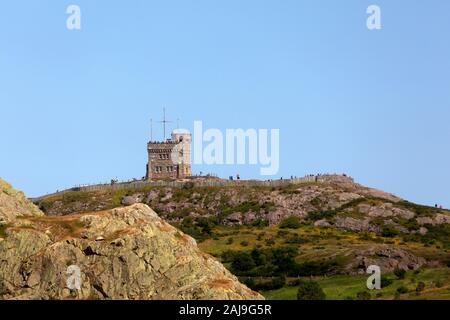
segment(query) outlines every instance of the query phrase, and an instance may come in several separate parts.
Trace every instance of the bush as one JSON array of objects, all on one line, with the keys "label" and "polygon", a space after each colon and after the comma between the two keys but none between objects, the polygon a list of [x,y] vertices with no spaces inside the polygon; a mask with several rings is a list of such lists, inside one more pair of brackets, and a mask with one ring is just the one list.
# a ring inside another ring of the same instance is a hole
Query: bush
[{"label": "bush", "polygon": [[290,217],[285,219],[281,222],[279,227],[283,229],[296,229],[300,228],[301,224],[300,220],[298,217],[292,216]]},{"label": "bush", "polygon": [[384,276],[382,276],[381,279],[381,288],[385,288],[392,284],[393,282],[393,280]]},{"label": "bush", "polygon": [[304,244],[310,242],[306,239],[301,237],[302,236],[296,235],[292,235],[294,236],[291,236],[285,240],[285,243],[290,244]]},{"label": "bush", "polygon": [[203,241],[212,237],[212,230],[213,226],[211,222],[207,219],[199,219],[198,221],[194,221],[190,216],[184,219],[179,227],[183,232],[193,237],[199,241]]},{"label": "bush", "polygon": [[357,300],[362,300],[366,301],[367,300],[371,300],[371,295],[370,293],[366,291],[361,291],[363,292],[358,292],[357,295]]},{"label": "bush", "polygon": [[248,241],[243,241],[239,244],[242,244],[240,245],[246,247],[250,244],[249,243]]},{"label": "bush", "polygon": [[279,289],[285,286],[286,284],[286,280],[285,276],[279,276],[272,280],[272,286],[275,288],[271,290],[274,290]]},{"label": "bush", "polygon": [[253,249],[251,253],[253,259],[256,265],[259,266],[265,265],[267,262],[267,258],[263,251],[259,249]]},{"label": "bush", "polygon": [[272,263],[277,266],[277,274],[286,274],[292,276],[298,276],[299,265],[296,263],[295,258],[298,252],[296,248],[288,247],[280,247],[282,248],[273,249],[271,253],[272,257]]},{"label": "bush", "polygon": [[250,253],[244,252],[239,252],[237,253],[236,253],[233,259],[231,266],[233,271],[238,274],[244,272],[249,271],[254,268],[256,267],[256,265]]},{"label": "bush", "polygon": [[406,271],[402,269],[398,268],[397,267],[394,271],[394,275],[399,279],[401,280],[405,278],[406,275]]},{"label": "bush", "polygon": [[372,238],[370,233],[366,231],[362,232],[359,236],[359,239],[362,240],[371,240]]},{"label": "bush", "polygon": [[229,245],[233,244],[234,240],[231,236],[229,239],[228,237],[227,244],[228,245]]},{"label": "bush", "polygon": [[408,293],[409,289],[404,286],[401,286],[397,289],[397,293],[400,294],[404,294]]},{"label": "bush", "polygon": [[426,286],[424,282],[419,282],[416,288],[416,292],[418,292],[418,293],[423,291],[424,290]]},{"label": "bush", "polygon": [[321,276],[332,273],[332,272],[336,270],[336,268],[338,265],[337,261],[333,260],[329,261],[322,262],[314,261],[308,261],[303,263],[298,266],[297,274],[292,274],[292,276]]},{"label": "bush", "polygon": [[323,290],[317,282],[309,281],[300,281],[297,297],[298,300],[325,300],[326,296]]},{"label": "bush", "polygon": [[40,210],[44,212],[44,213],[48,213],[53,206],[54,203],[52,201],[48,201],[42,200],[44,201],[39,202],[38,206]]},{"label": "bush", "polygon": [[288,235],[289,235],[290,232],[286,230],[279,230],[277,233],[277,237],[284,237]]},{"label": "bush", "polygon": [[221,259],[223,263],[229,263],[233,261],[237,253],[235,251],[227,250],[229,251],[224,251],[221,255]]},{"label": "bush", "polygon": [[250,277],[246,279],[243,282],[247,287],[253,290],[257,290],[255,289],[256,287],[256,283],[254,279]]},{"label": "bush", "polygon": [[262,219],[258,219],[254,221],[251,224],[252,226],[257,227],[265,227],[269,226],[269,221]]},{"label": "bush", "polygon": [[395,227],[391,225],[384,225],[382,228],[382,236],[385,237],[394,237],[398,235],[399,235],[399,231],[395,229]]}]

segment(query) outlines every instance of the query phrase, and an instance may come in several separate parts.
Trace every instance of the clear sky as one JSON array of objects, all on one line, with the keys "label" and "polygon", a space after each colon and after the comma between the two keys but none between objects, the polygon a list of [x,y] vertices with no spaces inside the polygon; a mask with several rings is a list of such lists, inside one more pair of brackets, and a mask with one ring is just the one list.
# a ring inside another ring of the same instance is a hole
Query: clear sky
[{"label": "clear sky", "polygon": [[[11,0],[2,2],[0,9],[0,175],[32,197],[78,184],[108,181],[112,178],[126,179],[145,176],[146,143],[149,138],[149,119],[161,120],[163,106],[167,107],[169,119],[179,118],[182,126],[192,130],[194,120],[202,120],[206,128],[279,128],[281,137],[280,176],[301,175],[320,172],[346,172],[363,184],[383,189],[415,202],[433,205],[438,203],[450,208],[450,2],[446,0],[415,1],[315,0],[217,0],[165,1]],[[214,172],[224,177],[238,173],[244,178],[258,178],[259,166],[194,166],[194,171]],[[382,30],[369,31],[366,26],[366,8],[373,3],[382,9]],[[75,3],[81,7],[81,31],[66,29],[66,7]],[[161,137],[161,126],[155,126],[155,135]]]}]

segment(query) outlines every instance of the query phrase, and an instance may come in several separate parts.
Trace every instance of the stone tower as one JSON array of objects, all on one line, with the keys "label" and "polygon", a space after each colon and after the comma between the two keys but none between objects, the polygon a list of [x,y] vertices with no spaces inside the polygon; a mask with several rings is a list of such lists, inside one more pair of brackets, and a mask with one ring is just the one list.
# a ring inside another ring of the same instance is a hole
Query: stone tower
[{"label": "stone tower", "polygon": [[171,137],[172,138],[162,142],[156,142],[150,141],[147,146],[148,154],[148,159],[146,179],[148,180],[159,179],[182,179],[192,175],[191,168],[191,151],[192,135],[188,132],[180,130],[177,130],[172,133]]}]

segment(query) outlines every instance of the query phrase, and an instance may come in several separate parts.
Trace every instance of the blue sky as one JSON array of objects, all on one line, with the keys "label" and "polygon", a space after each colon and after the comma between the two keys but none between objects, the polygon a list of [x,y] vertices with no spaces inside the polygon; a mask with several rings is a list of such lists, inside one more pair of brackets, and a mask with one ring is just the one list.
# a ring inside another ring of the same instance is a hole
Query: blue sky
[{"label": "blue sky", "polygon": [[[149,138],[149,119],[161,120],[163,106],[167,107],[168,117],[174,120],[179,117],[182,126],[192,130],[194,120],[202,120],[206,128],[279,128],[281,137],[280,176],[301,175],[320,172],[346,172],[361,183],[386,190],[415,202],[450,207],[449,183],[450,179],[450,37],[450,2],[444,0],[418,1],[310,0],[143,1],[91,1],[18,0],[1,2],[0,18],[0,175],[32,197],[78,184],[139,177],[145,174],[146,142]],[[224,177],[238,173],[245,178],[258,178],[259,166],[195,166],[193,171],[214,172]],[[370,32],[366,27],[366,8],[372,4],[378,4],[382,11],[382,30]],[[66,7],[71,4],[80,5],[82,30],[69,32],[66,27]],[[161,136],[161,127],[155,126],[155,134]]]}]

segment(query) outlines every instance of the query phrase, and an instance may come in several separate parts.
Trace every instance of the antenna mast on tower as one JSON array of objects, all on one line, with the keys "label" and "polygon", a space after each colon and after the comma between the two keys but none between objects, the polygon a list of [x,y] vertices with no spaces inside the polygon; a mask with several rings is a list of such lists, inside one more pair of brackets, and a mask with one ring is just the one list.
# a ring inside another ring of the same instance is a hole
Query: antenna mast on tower
[{"label": "antenna mast on tower", "polygon": [[153,119],[150,119],[150,128],[151,126],[150,131],[151,135],[150,136],[150,142],[154,141],[153,140]]},{"label": "antenna mast on tower", "polygon": [[163,111],[163,120],[158,122],[163,123],[163,130],[164,134],[163,141],[167,140],[166,139],[166,125],[167,123],[171,123],[173,121],[170,121],[166,120],[166,109],[164,106]]}]

